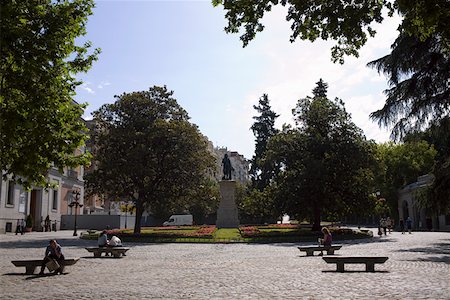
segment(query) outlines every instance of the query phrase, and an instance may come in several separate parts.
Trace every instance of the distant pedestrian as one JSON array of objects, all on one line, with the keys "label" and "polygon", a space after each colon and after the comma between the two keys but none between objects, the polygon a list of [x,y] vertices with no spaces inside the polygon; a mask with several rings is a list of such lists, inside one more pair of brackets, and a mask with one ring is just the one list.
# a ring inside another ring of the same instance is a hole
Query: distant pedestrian
[{"label": "distant pedestrian", "polygon": [[405,232],[405,226],[403,218],[400,218],[399,222],[400,230],[402,233],[403,235]]},{"label": "distant pedestrian", "polygon": [[21,233],[21,235],[23,235],[24,229],[23,225],[23,221],[22,219],[18,219],[17,221],[15,234],[18,235],[16,234]]},{"label": "distant pedestrian", "polygon": [[50,222],[51,223],[49,216],[48,214],[44,222],[44,226],[45,232],[50,232],[51,230]]},{"label": "distant pedestrian", "polygon": [[406,223],[409,234],[411,234],[412,228],[412,220],[408,215],[407,221],[406,219]]},{"label": "distant pedestrian", "polygon": [[387,217],[386,221],[389,234],[390,232],[391,234],[392,226],[392,219],[391,221],[390,217]]},{"label": "distant pedestrian", "polygon": [[387,235],[387,223],[386,219],[382,218],[380,221],[380,227],[383,229],[384,235]]}]

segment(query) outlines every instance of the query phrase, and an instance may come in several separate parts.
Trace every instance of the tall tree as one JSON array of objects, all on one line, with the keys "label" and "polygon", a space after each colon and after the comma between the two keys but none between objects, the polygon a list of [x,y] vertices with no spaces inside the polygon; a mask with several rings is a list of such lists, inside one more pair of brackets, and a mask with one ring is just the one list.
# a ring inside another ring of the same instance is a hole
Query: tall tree
[{"label": "tall tree", "polygon": [[383,108],[371,114],[372,118],[387,127],[393,126],[392,137],[398,140],[402,139],[407,133],[423,130],[431,124],[439,124],[442,119],[449,116],[450,110],[450,66],[450,49],[444,47],[441,36],[434,35],[422,41],[418,38],[402,33],[392,46],[392,53],[369,63],[369,66],[374,67],[388,76],[390,88],[385,91],[387,99]]},{"label": "tall tree", "polygon": [[322,216],[329,217],[343,216],[353,211],[362,210],[369,201],[369,195],[372,191],[372,172],[369,167],[373,160],[373,144],[367,141],[359,128],[351,122],[350,116],[345,110],[342,100],[337,99],[333,101],[321,96],[301,98],[293,112],[297,126],[293,128],[287,127],[270,141],[267,154],[268,158],[281,164],[282,170],[275,180],[274,184],[276,203],[284,211],[302,218],[308,218],[313,221],[313,230],[319,230]]},{"label": "tall tree", "polygon": [[268,141],[279,131],[275,127],[275,121],[278,116],[271,108],[267,94],[264,94],[259,100],[258,106],[254,105],[254,109],[260,114],[253,117],[255,121],[251,128],[255,136],[255,153],[251,161],[250,173],[252,180],[252,187],[261,191],[268,186],[276,171],[276,166],[270,164],[263,160],[263,159],[267,146]]},{"label": "tall tree", "polygon": [[163,216],[171,211],[184,209],[189,206],[189,199],[188,195],[192,195],[194,190],[204,184],[208,168],[214,168],[214,160],[212,154],[208,151],[206,139],[202,136],[195,125],[190,123],[187,112],[182,108],[172,96],[173,92],[164,87],[154,86],[147,91],[128,93],[116,96],[116,103],[104,105],[93,114],[97,129],[94,133],[95,149],[95,170],[87,176],[87,186],[90,191],[115,197],[132,199],[136,206],[136,221],[134,232],[139,233],[142,214],[145,208],[158,216]]},{"label": "tall tree", "polygon": [[73,101],[76,87],[82,83],[74,77],[77,73],[87,71],[99,53],[98,49],[88,55],[91,44],[87,42],[81,46],[76,44],[75,40],[86,33],[85,28],[88,16],[92,14],[93,0],[54,1],[50,0],[29,0],[25,1],[5,0],[0,5],[0,116],[0,168],[4,178],[11,178],[26,186],[37,185],[46,185],[46,174],[51,165],[61,169],[65,166],[75,166],[88,163],[88,154],[76,154],[75,150],[84,144],[86,137],[83,132],[86,128],[81,118],[84,106]]},{"label": "tall tree", "polygon": [[255,37],[257,33],[263,31],[264,27],[261,21],[266,13],[270,12],[275,5],[288,6],[286,20],[291,23],[292,34],[289,41],[293,42],[297,39],[314,41],[318,39],[326,40],[330,39],[338,42],[332,49],[332,57],[334,61],[344,62],[343,55],[350,55],[358,56],[358,51],[367,41],[369,37],[373,37],[377,32],[371,27],[374,22],[379,23],[383,21],[383,8],[387,9],[391,17],[395,12],[403,16],[402,28],[409,36],[413,36],[423,41],[435,34],[439,34],[443,45],[448,49],[450,45],[450,2],[446,0],[404,0],[358,1],[336,0],[259,0],[253,1],[239,0],[235,1],[223,0],[212,0],[213,6],[223,5],[226,12],[225,18],[229,21],[224,30],[228,33],[239,33],[242,26],[244,32],[241,37],[244,47]]}]

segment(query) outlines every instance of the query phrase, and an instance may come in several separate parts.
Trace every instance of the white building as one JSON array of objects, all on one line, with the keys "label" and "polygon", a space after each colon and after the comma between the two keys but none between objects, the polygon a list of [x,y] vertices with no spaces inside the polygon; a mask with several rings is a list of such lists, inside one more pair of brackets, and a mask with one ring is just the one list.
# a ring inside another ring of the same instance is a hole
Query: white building
[{"label": "white building", "polygon": [[[54,188],[47,189],[39,188],[34,188],[30,191],[26,191],[22,186],[13,183],[9,180],[0,180],[0,233],[11,232],[15,232],[16,228],[17,220],[22,219],[25,221],[28,215],[31,215],[33,221],[32,228],[35,231],[43,231],[44,221],[48,215],[53,227],[59,230],[60,226],[61,215],[75,213],[75,208],[68,205],[73,201],[74,197],[73,191],[80,191],[79,201],[82,205],[84,196],[83,167],[79,167],[75,169],[65,169],[63,175],[53,168],[49,170],[48,177],[49,181],[55,184]],[[81,214],[82,210],[78,207],[77,214]]]},{"label": "white building", "polygon": [[429,175],[420,176],[417,181],[402,188],[399,192],[398,203],[399,217],[405,220],[409,217],[412,219],[413,230],[429,230],[450,231],[450,215],[441,215],[437,216],[429,212],[424,208],[421,207],[419,202],[420,190],[430,185],[433,179],[433,175],[429,174]]}]

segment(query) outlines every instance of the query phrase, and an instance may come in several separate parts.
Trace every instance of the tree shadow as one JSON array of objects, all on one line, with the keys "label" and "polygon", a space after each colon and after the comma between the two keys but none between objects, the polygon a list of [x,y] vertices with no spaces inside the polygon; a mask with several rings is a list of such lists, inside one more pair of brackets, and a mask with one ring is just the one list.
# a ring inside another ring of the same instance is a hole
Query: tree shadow
[{"label": "tree shadow", "polygon": [[[29,240],[7,241],[0,241],[0,248],[10,249],[19,248],[43,248],[48,246],[50,240],[38,239],[32,239],[34,240]],[[82,247],[97,246],[97,241],[91,240],[74,239],[66,238],[61,238],[56,241],[63,247]]]},{"label": "tree shadow", "polygon": [[428,247],[422,247],[416,248],[402,249],[396,251],[398,252],[415,252],[431,254],[439,254],[450,255],[450,243],[436,243],[434,244],[433,244]]}]

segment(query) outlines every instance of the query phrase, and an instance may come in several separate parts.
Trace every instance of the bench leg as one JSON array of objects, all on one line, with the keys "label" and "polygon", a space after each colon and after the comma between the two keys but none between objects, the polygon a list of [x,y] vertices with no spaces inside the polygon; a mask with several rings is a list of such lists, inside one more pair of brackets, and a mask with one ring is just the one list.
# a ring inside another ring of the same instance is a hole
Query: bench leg
[{"label": "bench leg", "polygon": [[97,251],[94,251],[94,257],[100,257],[101,256],[101,252]]},{"label": "bench leg", "polygon": [[26,266],[26,272],[25,274],[29,275],[34,274],[34,273],[36,266]]},{"label": "bench leg", "polygon": [[366,263],[366,272],[375,272],[374,268],[374,264],[372,263]]},{"label": "bench leg", "polygon": [[334,255],[334,249],[328,249],[327,252],[328,255]]},{"label": "bench leg", "polygon": [[344,272],[344,263],[337,263],[337,272]]},{"label": "bench leg", "polygon": [[114,257],[115,258],[119,258],[121,256],[120,252],[112,252],[112,253]]},{"label": "bench leg", "polygon": [[306,252],[307,256],[313,256],[314,251],[308,250]]}]

